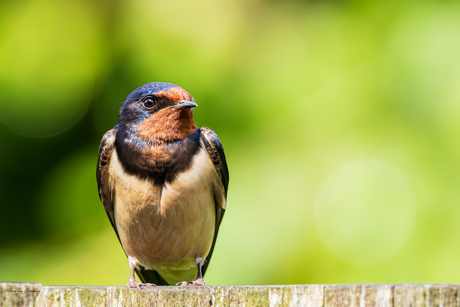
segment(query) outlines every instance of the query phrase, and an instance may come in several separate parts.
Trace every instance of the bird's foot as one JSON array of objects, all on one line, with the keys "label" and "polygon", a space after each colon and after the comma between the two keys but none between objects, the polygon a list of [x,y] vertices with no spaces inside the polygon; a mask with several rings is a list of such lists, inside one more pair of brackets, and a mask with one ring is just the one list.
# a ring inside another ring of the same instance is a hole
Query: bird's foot
[{"label": "bird's foot", "polygon": [[140,283],[136,281],[129,281],[127,285],[128,288],[142,289],[146,287],[155,287],[156,285],[152,283]]},{"label": "bird's foot", "polygon": [[206,286],[206,282],[203,279],[199,278],[194,281],[186,282],[185,281],[177,283],[176,286]]}]

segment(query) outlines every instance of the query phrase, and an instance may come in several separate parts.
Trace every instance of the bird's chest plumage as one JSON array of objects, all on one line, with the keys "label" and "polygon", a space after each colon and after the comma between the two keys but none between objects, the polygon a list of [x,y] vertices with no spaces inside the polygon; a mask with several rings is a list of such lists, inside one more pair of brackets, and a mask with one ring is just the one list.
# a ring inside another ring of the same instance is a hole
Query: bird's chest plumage
[{"label": "bird's chest plumage", "polygon": [[155,141],[141,138],[135,135],[137,130],[131,131],[123,128],[117,135],[115,143],[116,149],[120,160],[126,173],[134,175],[141,178],[148,178],[154,181],[155,184],[160,185],[166,182],[172,182],[177,174],[190,169],[193,157],[202,146],[201,135],[199,128],[187,137],[181,140],[166,143],[161,145],[155,144]]},{"label": "bird's chest plumage", "polygon": [[213,186],[219,180],[213,164],[200,140],[194,153],[186,156],[182,153],[182,158],[190,161],[180,161],[183,165],[169,164],[162,183],[151,172],[145,171],[140,175],[126,167],[115,149],[109,168],[111,185],[114,189],[114,205],[115,221],[122,245],[127,255],[135,258],[146,268],[161,271],[173,269],[182,270],[195,268],[194,258],[199,257],[206,257],[209,252],[213,239],[215,223],[215,203],[213,191]]}]

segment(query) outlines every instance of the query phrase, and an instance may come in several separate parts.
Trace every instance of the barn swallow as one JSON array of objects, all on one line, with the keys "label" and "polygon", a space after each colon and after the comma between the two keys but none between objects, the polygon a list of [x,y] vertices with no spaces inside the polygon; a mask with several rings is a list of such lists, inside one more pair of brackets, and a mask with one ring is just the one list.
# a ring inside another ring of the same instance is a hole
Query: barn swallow
[{"label": "barn swallow", "polygon": [[[154,82],[141,86],[128,95],[121,108],[116,126],[104,135],[100,144],[97,171],[97,180],[100,199],[127,257],[131,272],[127,287],[134,288],[158,285],[205,286],[204,278],[215,244],[218,232],[225,210],[229,176],[223,148],[218,136],[211,130],[205,127],[199,128],[194,124],[192,108],[197,106],[190,94],[179,86],[170,83]],[[136,281],[135,271],[143,282]]]}]

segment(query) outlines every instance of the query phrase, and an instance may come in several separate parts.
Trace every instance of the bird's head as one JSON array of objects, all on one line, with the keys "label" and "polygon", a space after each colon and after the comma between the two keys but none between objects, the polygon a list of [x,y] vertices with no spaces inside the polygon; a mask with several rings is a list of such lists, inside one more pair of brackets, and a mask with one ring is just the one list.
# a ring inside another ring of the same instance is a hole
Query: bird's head
[{"label": "bird's head", "polygon": [[138,88],[128,95],[120,110],[119,120],[119,124],[130,127],[133,132],[139,137],[143,139],[155,141],[172,141],[185,138],[194,132],[197,128],[193,121],[193,117],[192,108],[197,106],[190,94],[179,86],[170,83],[158,82],[153,82],[144,85]]}]

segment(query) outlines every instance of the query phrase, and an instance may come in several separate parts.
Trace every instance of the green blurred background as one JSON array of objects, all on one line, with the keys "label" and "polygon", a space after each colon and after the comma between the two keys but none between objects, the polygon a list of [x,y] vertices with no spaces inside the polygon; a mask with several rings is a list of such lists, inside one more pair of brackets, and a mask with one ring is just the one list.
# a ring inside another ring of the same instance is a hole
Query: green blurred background
[{"label": "green blurred background", "polygon": [[460,3],[456,1],[371,1],[353,0],[331,1],[196,0],[151,1],[133,0],[38,0],[1,1],[0,8],[0,282],[39,282],[45,285],[126,285],[129,275],[128,264],[98,198],[95,174],[98,146],[102,135],[116,124],[119,107],[127,95],[138,86],[155,80],[178,84],[190,92],[200,106],[194,110],[196,125],[209,127],[218,133],[225,147],[230,173],[228,208],[206,280],[210,284],[375,283],[460,283]]}]

